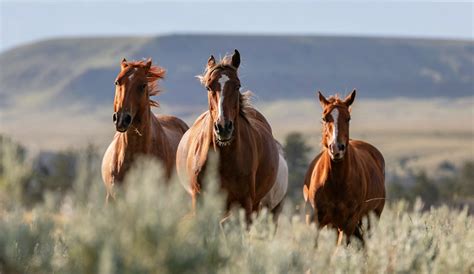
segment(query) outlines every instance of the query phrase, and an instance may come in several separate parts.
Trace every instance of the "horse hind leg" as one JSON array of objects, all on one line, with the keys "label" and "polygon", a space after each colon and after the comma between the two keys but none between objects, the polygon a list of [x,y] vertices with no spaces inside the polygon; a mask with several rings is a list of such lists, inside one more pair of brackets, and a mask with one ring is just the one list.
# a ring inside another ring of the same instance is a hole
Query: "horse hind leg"
[{"label": "horse hind leg", "polygon": [[283,198],[277,205],[276,207],[275,207],[271,210],[273,222],[274,222],[277,227],[278,224],[278,219],[280,214],[281,214],[283,207],[285,198]]},{"label": "horse hind leg", "polygon": [[359,239],[363,246],[365,246],[364,233],[363,235],[362,226],[362,222],[359,222],[359,223],[355,230],[353,234],[357,239]]}]

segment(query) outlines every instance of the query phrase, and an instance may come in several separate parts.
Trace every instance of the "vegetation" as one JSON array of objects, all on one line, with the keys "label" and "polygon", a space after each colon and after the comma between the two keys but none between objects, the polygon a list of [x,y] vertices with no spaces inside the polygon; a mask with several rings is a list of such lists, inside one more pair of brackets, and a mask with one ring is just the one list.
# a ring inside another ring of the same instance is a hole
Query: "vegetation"
[{"label": "vegetation", "polygon": [[309,156],[309,152],[311,152],[311,148],[306,142],[305,138],[302,133],[296,132],[292,132],[287,135],[285,139],[284,152],[285,150],[285,157],[287,161],[289,173],[288,184],[289,184],[288,195],[291,198],[295,200],[297,199],[301,199],[302,195],[302,183],[304,180],[306,172],[308,168],[310,159]]},{"label": "vegetation", "polygon": [[[421,197],[425,203],[426,208],[432,205],[448,204],[454,206],[462,206],[466,204],[470,204],[470,209],[474,211],[474,161],[466,161],[459,170],[452,175],[435,178],[430,178],[424,170],[415,173],[410,180],[414,181],[410,184],[403,184],[401,179],[396,177],[390,182],[388,192],[391,199],[405,199],[412,202],[416,200],[417,197]],[[454,169],[451,164],[445,162],[442,166]]]},{"label": "vegetation", "polygon": [[[213,169],[207,176],[207,186],[199,202],[196,214],[191,214],[189,198],[178,182],[174,181],[167,186],[162,182],[159,164],[149,159],[139,161],[126,179],[125,186],[119,190],[116,202],[104,206],[104,189],[99,174],[100,158],[91,148],[75,154],[76,167],[73,173],[52,172],[52,177],[43,177],[42,185],[47,186],[39,199],[30,205],[24,187],[35,175],[33,166],[19,147],[11,142],[2,142],[0,149],[1,162],[0,169],[0,273],[305,273],[382,273],[472,273],[474,269],[474,217],[468,214],[468,209],[451,209],[445,206],[423,210],[423,203],[418,199],[412,206],[402,201],[389,203],[380,220],[366,236],[366,245],[363,249],[356,240],[349,246],[335,247],[336,234],[330,229],[319,230],[304,223],[304,219],[287,205],[276,228],[266,211],[256,217],[251,227],[247,229],[242,211],[234,210],[231,217],[221,226],[223,198],[217,189]],[[69,180],[68,187],[48,187],[63,174]]]}]

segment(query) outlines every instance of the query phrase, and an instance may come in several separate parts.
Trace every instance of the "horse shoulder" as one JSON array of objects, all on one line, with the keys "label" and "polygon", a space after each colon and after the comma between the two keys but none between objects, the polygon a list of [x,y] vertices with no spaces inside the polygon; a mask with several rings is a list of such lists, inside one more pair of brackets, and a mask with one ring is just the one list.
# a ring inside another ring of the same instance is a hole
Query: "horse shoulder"
[{"label": "horse shoulder", "polygon": [[176,169],[179,181],[183,186],[186,191],[191,194],[191,185],[189,184],[190,174],[188,174],[188,164],[189,160],[188,156],[189,146],[191,132],[189,129],[183,136],[179,142],[176,154]]},{"label": "horse shoulder", "polygon": [[116,135],[108,147],[104,154],[101,167],[102,178],[106,186],[109,187],[113,184],[116,165],[116,160],[117,158],[115,157],[117,152],[116,149],[117,135]]},{"label": "horse shoulder", "polygon": [[207,159],[207,155],[209,144],[205,145],[209,140],[206,139],[206,131],[208,115],[208,111],[207,111],[200,115],[193,125],[188,129],[181,139],[179,143],[176,156],[176,160],[178,171],[178,176],[188,183],[189,180],[196,181],[196,178],[191,178],[198,176],[201,169]]},{"label": "horse shoulder", "polygon": [[272,135],[272,129],[269,123],[263,114],[261,113],[256,109],[252,108],[250,112],[249,110],[249,113],[254,119],[258,121],[260,125]]},{"label": "horse shoulder", "polygon": [[365,200],[375,199],[373,198],[380,199],[385,198],[385,185],[384,181],[385,173],[385,162],[383,156],[379,150],[372,145],[368,143],[359,140],[355,140],[350,143],[355,149],[358,157],[358,161],[361,166],[360,170],[364,171],[363,177],[365,178],[364,189],[365,196]]},{"label": "horse shoulder", "polygon": [[319,183],[320,177],[320,172],[318,172],[317,168],[319,160],[321,159],[322,153],[319,153],[312,161],[309,165],[304,180],[303,193],[305,201],[309,201],[308,200],[312,203],[314,202],[315,194],[316,191],[320,182]]}]

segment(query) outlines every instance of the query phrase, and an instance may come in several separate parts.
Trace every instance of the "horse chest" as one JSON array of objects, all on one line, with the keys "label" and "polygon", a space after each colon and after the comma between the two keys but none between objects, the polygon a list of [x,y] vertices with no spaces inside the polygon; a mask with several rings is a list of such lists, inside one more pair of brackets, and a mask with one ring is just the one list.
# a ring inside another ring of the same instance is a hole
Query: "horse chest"
[{"label": "horse chest", "polygon": [[318,220],[320,224],[325,225],[331,223],[341,227],[347,220],[359,215],[361,209],[359,193],[357,191],[353,191],[348,187],[342,184],[335,185],[328,181],[326,184],[318,189],[315,194],[314,200],[318,215]]}]

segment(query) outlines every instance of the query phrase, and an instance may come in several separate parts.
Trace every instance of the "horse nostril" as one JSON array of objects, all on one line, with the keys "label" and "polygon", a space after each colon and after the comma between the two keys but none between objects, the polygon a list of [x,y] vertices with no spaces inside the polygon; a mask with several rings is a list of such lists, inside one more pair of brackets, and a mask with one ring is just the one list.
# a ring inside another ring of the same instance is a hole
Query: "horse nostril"
[{"label": "horse nostril", "polygon": [[217,123],[214,123],[214,130],[218,133],[219,132],[219,128]]},{"label": "horse nostril", "polygon": [[340,151],[344,151],[345,147],[345,145],[344,144],[340,144],[339,143],[338,148]]},{"label": "horse nostril", "polygon": [[233,122],[231,121],[229,121],[227,125],[227,130],[230,131],[233,129]]},{"label": "horse nostril", "polygon": [[117,113],[115,113],[117,112],[113,113],[113,122],[116,123],[117,121]]},{"label": "horse nostril", "polygon": [[124,120],[123,120],[126,125],[129,125],[130,124],[132,119],[131,115],[127,114],[125,114]]}]

